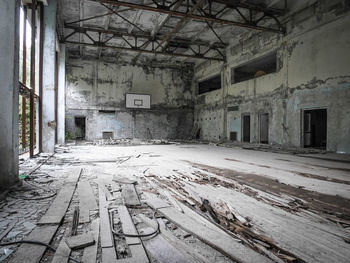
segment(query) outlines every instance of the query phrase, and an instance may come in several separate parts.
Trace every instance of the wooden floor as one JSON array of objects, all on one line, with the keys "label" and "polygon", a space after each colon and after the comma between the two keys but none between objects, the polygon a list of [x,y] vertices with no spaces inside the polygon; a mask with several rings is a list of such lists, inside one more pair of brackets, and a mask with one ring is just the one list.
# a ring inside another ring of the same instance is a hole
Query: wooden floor
[{"label": "wooden floor", "polygon": [[[13,252],[8,258],[8,262],[23,262],[23,256],[28,252],[33,256],[25,262],[68,262],[69,256],[80,262],[142,262],[342,262],[350,262],[350,163],[345,155],[339,157],[335,154],[298,155],[232,148],[227,148],[201,144],[170,144],[166,145],[107,146],[69,145],[59,148],[54,156],[43,157],[39,163],[29,159],[21,165],[21,173],[28,173],[33,167],[37,169],[26,181],[44,188],[59,191],[55,197],[36,201],[21,200],[21,208],[16,206],[15,197],[33,195],[34,190],[24,183],[28,191],[12,191],[12,197],[0,202],[0,214],[6,215],[0,221],[0,236],[10,225],[1,221],[18,219],[32,209],[41,209],[31,221],[37,226],[27,238],[40,239],[51,244],[57,251],[45,251],[43,247],[26,244],[8,246]],[[74,237],[87,247],[69,248],[65,239]],[[158,227],[161,233],[146,237],[122,235],[127,234],[137,235],[154,232]],[[12,231],[20,232],[26,220],[18,221]],[[6,209],[22,209],[21,213],[7,215]],[[84,243],[85,239],[94,240],[93,244]],[[26,233],[14,239],[26,239]],[[14,240],[5,236],[1,242]],[[47,234],[37,235],[42,230]]]}]

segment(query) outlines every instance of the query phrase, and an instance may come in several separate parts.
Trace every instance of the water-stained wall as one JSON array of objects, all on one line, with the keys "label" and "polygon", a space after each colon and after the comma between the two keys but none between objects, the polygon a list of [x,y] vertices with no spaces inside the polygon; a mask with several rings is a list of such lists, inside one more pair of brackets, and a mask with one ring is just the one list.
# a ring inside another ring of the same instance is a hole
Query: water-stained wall
[{"label": "water-stained wall", "polygon": [[[183,138],[188,137],[193,125],[193,102],[192,89],[193,69],[189,68],[178,69],[170,68],[156,68],[117,64],[98,61],[75,59],[70,59],[67,64],[66,109],[66,135],[71,138],[75,138],[77,132],[76,130],[75,117],[86,117],[86,128],[85,132],[87,140],[100,139],[104,131],[113,132],[115,139],[122,138],[162,139]],[[125,93],[151,94],[151,109],[126,109],[125,104]]]},{"label": "water-stained wall", "polygon": [[[250,114],[251,142],[259,142],[259,114],[269,113],[269,143],[280,144],[291,146],[303,146],[303,110],[322,108],[327,110],[327,150],[350,153],[350,29],[350,22],[349,7],[346,1],[338,1],[339,5],[328,5],[327,1],[319,1],[309,7],[290,16],[287,25],[287,34],[283,35],[263,32],[244,35],[238,43],[233,43],[226,49],[227,63],[207,62],[197,65],[195,69],[195,84],[211,75],[221,74],[222,80],[222,89],[199,95],[195,95],[195,121],[201,129],[201,139],[216,141],[229,138],[230,132],[237,132],[238,140],[242,140],[242,115]],[[277,72],[258,77],[242,82],[231,84],[231,69],[273,51],[277,51]],[[238,106],[238,110],[233,111],[227,110],[232,106]],[[198,87],[194,84],[194,93]]]}]

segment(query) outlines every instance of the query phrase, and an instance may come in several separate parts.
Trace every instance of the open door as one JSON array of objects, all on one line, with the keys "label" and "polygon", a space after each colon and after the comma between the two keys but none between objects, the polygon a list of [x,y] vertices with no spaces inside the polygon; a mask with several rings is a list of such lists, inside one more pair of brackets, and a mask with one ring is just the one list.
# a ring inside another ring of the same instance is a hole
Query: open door
[{"label": "open door", "polygon": [[78,140],[84,140],[85,138],[86,121],[86,117],[75,117],[75,138]]},{"label": "open door", "polygon": [[266,112],[265,114],[261,114],[259,115],[259,119],[260,137],[260,143],[265,143],[267,144],[269,140],[268,135],[269,128],[268,124],[269,120],[269,116]]},{"label": "open door", "polygon": [[243,142],[250,142],[250,115],[243,115],[243,119],[242,117],[243,123],[242,125],[243,129]]},{"label": "open door", "polygon": [[327,143],[327,109],[315,109],[313,110],[304,110],[304,147],[310,147],[315,148],[326,149]]}]

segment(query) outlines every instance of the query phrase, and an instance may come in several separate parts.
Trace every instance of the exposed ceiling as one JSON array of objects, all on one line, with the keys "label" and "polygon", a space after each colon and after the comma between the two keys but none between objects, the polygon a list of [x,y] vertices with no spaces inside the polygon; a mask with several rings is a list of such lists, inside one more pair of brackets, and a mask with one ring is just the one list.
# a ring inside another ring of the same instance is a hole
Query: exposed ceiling
[{"label": "exposed ceiling", "polygon": [[61,42],[65,42],[70,56],[77,57],[89,57],[108,60],[126,61],[136,63],[156,62],[161,63],[191,63],[208,59],[213,60],[225,60],[225,48],[229,41],[247,31],[269,31],[278,34],[283,33],[283,27],[279,22],[279,18],[284,14],[285,0],[149,0],[61,0],[59,5],[60,37]]}]

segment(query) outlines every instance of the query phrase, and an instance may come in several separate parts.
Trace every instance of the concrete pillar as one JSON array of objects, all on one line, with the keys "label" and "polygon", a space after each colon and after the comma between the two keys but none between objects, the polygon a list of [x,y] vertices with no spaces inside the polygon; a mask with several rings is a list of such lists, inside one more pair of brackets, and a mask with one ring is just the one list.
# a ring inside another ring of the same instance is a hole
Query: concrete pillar
[{"label": "concrete pillar", "polygon": [[65,140],[65,74],[66,54],[65,45],[61,43],[60,48],[60,52],[58,56],[58,63],[59,67],[58,72],[58,116],[57,131],[58,133],[57,138],[57,142],[60,144],[64,144]]},{"label": "concrete pillar", "polygon": [[44,26],[43,59],[43,83],[42,106],[42,152],[54,152],[55,142],[55,71],[56,33],[56,16],[57,4],[56,0],[50,0],[49,5],[44,7]]},{"label": "concrete pillar", "polygon": [[0,11],[0,39],[0,157],[0,191],[17,181],[18,175],[18,140],[19,96],[19,40],[19,0],[2,0]]}]

